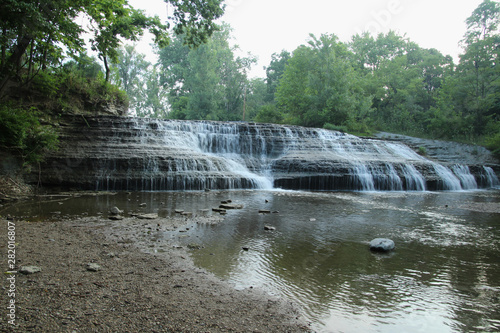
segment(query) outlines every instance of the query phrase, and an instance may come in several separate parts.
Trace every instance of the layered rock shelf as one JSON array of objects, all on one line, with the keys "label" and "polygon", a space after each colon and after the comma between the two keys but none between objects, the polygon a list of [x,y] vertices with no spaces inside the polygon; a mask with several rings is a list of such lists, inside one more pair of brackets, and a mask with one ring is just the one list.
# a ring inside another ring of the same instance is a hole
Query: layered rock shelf
[{"label": "layered rock shelf", "polygon": [[61,148],[50,156],[45,164],[32,175],[32,182],[41,182],[42,186],[54,186],[66,188],[117,191],[123,190],[132,191],[239,189],[259,188],[264,189],[339,190],[386,191],[461,190],[498,186],[498,179],[492,165],[441,164],[424,158],[402,143],[371,139],[363,139],[339,132],[293,126],[231,122],[161,120],[106,116],[84,117],[68,117],[61,118]]}]

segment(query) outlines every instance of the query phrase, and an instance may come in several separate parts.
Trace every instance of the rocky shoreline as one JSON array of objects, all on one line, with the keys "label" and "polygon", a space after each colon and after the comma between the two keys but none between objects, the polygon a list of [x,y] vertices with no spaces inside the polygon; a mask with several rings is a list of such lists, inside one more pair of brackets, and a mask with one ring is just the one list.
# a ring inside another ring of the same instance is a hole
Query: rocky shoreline
[{"label": "rocky shoreline", "polygon": [[[0,331],[25,332],[309,332],[310,330],[295,306],[285,300],[270,296],[256,289],[236,290],[229,284],[204,271],[194,267],[186,250],[174,247],[141,251],[134,231],[139,226],[145,230],[153,230],[161,228],[179,228],[186,225],[186,217],[169,218],[146,221],[132,217],[119,221],[89,217],[75,220],[62,220],[58,222],[37,222],[0,220],[1,227],[0,234],[1,267],[4,272],[9,270],[7,261],[8,241],[8,225],[15,226],[15,249],[16,271],[25,266],[37,266],[42,271],[30,274],[3,275],[10,278],[15,277],[15,329],[8,323],[6,309],[10,298],[2,296]],[[4,277],[2,293],[7,295],[12,284]]]}]

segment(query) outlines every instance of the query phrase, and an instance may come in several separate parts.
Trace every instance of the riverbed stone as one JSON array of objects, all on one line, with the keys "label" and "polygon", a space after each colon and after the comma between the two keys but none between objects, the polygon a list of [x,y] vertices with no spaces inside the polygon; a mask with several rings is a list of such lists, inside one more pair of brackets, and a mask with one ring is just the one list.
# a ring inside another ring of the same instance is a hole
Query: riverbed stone
[{"label": "riverbed stone", "polygon": [[110,213],[114,215],[119,215],[123,213],[123,210],[121,210],[117,207],[113,207],[110,209]]},{"label": "riverbed stone", "polygon": [[229,203],[225,204],[222,204],[218,207],[220,208],[228,210],[229,209],[242,209],[244,206],[241,204],[236,204]]},{"label": "riverbed stone", "polygon": [[370,248],[372,251],[379,252],[389,252],[395,249],[395,244],[393,240],[385,238],[375,238],[377,239],[373,239],[370,243]]},{"label": "riverbed stone", "polygon": [[29,265],[31,266],[22,266],[19,271],[19,273],[25,274],[27,275],[36,273],[41,272],[41,268],[37,266]]},{"label": "riverbed stone", "polygon": [[158,214],[152,213],[148,214],[142,214],[137,216],[137,218],[142,219],[150,220],[157,219],[159,217]]},{"label": "riverbed stone", "polygon": [[96,272],[100,270],[101,268],[101,266],[95,263],[91,263],[87,264],[87,271]]}]

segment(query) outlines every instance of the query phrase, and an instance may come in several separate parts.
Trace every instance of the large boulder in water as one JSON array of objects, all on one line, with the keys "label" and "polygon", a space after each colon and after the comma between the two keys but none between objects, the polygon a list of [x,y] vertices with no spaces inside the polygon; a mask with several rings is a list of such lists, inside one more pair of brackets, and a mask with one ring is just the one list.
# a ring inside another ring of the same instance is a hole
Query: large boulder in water
[{"label": "large boulder in water", "polygon": [[375,238],[377,239],[373,239],[370,243],[370,250],[377,252],[388,252],[394,250],[395,246],[395,244],[392,240],[384,238]]}]

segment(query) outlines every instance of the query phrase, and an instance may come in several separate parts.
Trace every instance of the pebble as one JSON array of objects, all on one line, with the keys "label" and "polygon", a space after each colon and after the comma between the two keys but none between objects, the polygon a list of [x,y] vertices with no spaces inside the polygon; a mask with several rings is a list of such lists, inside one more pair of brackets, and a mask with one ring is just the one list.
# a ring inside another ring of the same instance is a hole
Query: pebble
[{"label": "pebble", "polygon": [[41,272],[41,268],[37,266],[22,266],[19,271],[20,273],[25,274],[27,275],[36,273]]},{"label": "pebble", "polygon": [[158,214],[150,213],[152,214],[146,214],[138,215],[137,218],[142,219],[146,219],[151,220],[156,219],[158,218]]},{"label": "pebble", "polygon": [[121,210],[117,207],[112,207],[110,210],[111,214],[116,215],[122,214],[123,212],[123,210]]},{"label": "pebble", "polygon": [[87,264],[87,271],[96,272],[100,270],[101,268],[101,266],[95,263],[91,263]]}]

